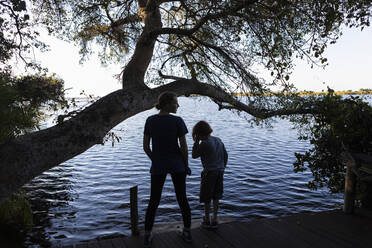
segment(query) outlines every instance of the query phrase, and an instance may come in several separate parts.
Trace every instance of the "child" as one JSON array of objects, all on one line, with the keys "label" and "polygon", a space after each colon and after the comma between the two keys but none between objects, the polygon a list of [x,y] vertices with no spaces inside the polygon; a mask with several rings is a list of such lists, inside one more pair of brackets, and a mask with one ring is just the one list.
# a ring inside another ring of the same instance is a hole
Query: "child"
[{"label": "child", "polygon": [[[194,142],[192,153],[192,158],[196,158],[201,157],[201,161],[203,166],[203,171],[201,175],[200,202],[204,204],[205,215],[201,226],[204,228],[212,228],[214,229],[218,227],[218,223],[217,216],[219,201],[222,197],[223,191],[223,176],[226,166],[228,158],[228,155],[222,141],[217,137],[211,136],[212,131],[213,131],[208,123],[204,121],[199,121],[193,128],[192,135]],[[210,208],[210,203],[213,198],[213,216],[211,220],[209,216]]]}]

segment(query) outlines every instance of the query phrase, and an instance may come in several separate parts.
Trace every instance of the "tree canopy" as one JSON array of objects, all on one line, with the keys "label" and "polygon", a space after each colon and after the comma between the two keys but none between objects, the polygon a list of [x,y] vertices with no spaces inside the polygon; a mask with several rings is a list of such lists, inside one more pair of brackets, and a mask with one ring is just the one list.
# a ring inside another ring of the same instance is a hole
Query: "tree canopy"
[{"label": "tree canopy", "polygon": [[[342,26],[362,28],[370,24],[372,2],[368,0],[235,0],[228,1],[154,0],[124,0],[120,1],[98,0],[91,1],[31,0],[32,5],[27,9],[24,1],[2,1],[2,12],[14,21],[13,14],[32,10],[32,25],[38,28],[45,27],[50,34],[79,45],[83,61],[99,49],[99,55],[103,63],[120,63],[124,66],[121,75],[123,89],[107,95],[74,117],[48,129],[18,138],[0,147],[0,152],[7,155],[1,159],[0,174],[0,199],[4,198],[16,188],[43,171],[72,157],[101,142],[110,129],[127,118],[152,107],[161,91],[172,90],[178,95],[198,94],[208,96],[218,104],[220,108],[234,109],[245,112],[258,119],[264,119],[269,117],[298,114],[313,114],[319,111],[318,105],[306,98],[294,94],[294,88],[288,82],[295,57],[305,59],[312,65],[327,65],[327,60],[324,56],[325,48],[340,38]],[[271,82],[264,81],[255,71],[256,66],[262,66],[268,69],[274,78]],[[274,88],[286,93],[267,98],[263,96]],[[18,34],[18,25],[12,25],[1,30],[13,30]],[[21,161],[13,153],[22,151],[25,158]],[[5,184],[18,176],[25,178],[15,183]],[[15,164],[13,171],[6,171],[6,164]],[[248,93],[250,97],[240,97],[232,93]],[[23,21],[29,23],[25,13]],[[19,5],[22,11],[16,11]],[[6,8],[7,4],[14,7]]]},{"label": "tree canopy", "polygon": [[[323,53],[328,44],[334,43],[341,35],[340,26],[344,24],[350,27],[363,27],[370,24],[371,4],[368,0],[341,1],[271,0],[196,1],[143,1],[111,1],[104,0],[100,1],[34,1],[38,22],[46,25],[50,33],[80,45],[82,57],[86,58],[97,48],[96,43],[100,46],[99,54],[103,62],[113,61],[127,64],[123,73],[123,83],[128,80],[125,71],[135,67],[146,67],[141,69],[141,80],[147,74],[146,84],[153,82],[157,84],[166,83],[165,79],[194,78],[220,87],[229,92],[240,92],[261,93],[268,90],[268,85],[278,84],[284,88],[288,87],[287,80],[293,66],[293,58],[298,57],[306,59],[315,64],[327,64],[327,59],[323,57]],[[269,70],[276,79],[273,83],[257,79],[257,75],[251,67],[258,63]],[[151,43],[148,55],[140,61],[136,60],[137,54]],[[142,66],[138,62],[145,62]],[[151,68],[147,68],[151,61]]]},{"label": "tree canopy", "polygon": [[[28,53],[34,48],[39,48],[44,49],[46,46],[37,39],[39,33],[31,28],[30,17],[27,11],[25,1],[0,1],[0,11],[1,15],[0,20],[0,85],[0,144],[33,130],[37,128],[43,116],[43,110],[48,107],[54,109],[58,106],[67,106],[67,102],[64,98],[64,85],[63,80],[59,79],[53,75],[48,77],[45,70],[39,65],[30,60]],[[37,73],[25,75],[14,75],[11,64],[12,60],[19,60],[25,63],[25,67],[30,67],[36,69]]]}]

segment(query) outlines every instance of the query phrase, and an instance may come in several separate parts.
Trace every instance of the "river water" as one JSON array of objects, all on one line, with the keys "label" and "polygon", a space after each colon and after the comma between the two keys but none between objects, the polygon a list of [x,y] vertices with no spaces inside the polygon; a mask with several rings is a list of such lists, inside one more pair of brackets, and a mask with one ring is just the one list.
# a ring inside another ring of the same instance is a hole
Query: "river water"
[{"label": "river water", "polygon": [[[113,147],[109,141],[103,145],[97,145],[72,159],[42,174],[24,187],[31,200],[35,218],[33,232],[26,242],[28,246],[41,247],[65,245],[103,237],[122,235],[130,235],[129,188],[138,185],[139,225],[143,226],[146,207],[149,199],[150,163],[142,149],[143,127],[147,116],[157,113],[154,108],[128,119],[113,129],[123,139]],[[262,127],[251,127],[245,119],[232,112],[225,110],[219,111],[214,103],[204,98],[189,98],[179,97],[180,106],[177,115],[182,116],[190,132],[196,122],[203,119],[209,122],[214,130],[213,135],[221,138],[225,145],[229,154],[228,166],[225,172],[224,185],[224,196],[220,206],[220,215],[235,217],[246,221],[259,218],[283,216],[306,211],[320,211],[341,208],[343,195],[332,195],[325,189],[314,191],[307,189],[306,184],[311,178],[310,172],[298,173],[293,172],[294,153],[308,150],[309,143],[297,140],[297,131],[292,129],[290,123],[284,120],[275,120],[272,128]],[[176,200],[170,176],[168,175],[163,191],[161,202],[157,212],[156,223],[182,220]],[[200,160],[190,158],[191,176],[187,178],[187,191],[193,218],[201,218],[202,208],[198,201],[201,167]],[[192,139],[189,132],[187,139],[190,151],[192,146]]]}]

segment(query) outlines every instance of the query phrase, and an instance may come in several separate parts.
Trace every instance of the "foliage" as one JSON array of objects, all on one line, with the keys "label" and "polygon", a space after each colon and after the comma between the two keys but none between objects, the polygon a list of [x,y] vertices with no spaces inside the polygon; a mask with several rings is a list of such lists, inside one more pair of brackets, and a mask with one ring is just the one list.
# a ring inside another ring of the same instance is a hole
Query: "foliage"
[{"label": "foliage", "polygon": [[13,77],[9,71],[0,71],[0,144],[27,132],[38,128],[40,122],[43,118],[48,108],[52,110],[57,110],[58,107],[66,106],[67,102],[64,97],[63,81],[53,76],[39,75],[30,75],[18,77]]},{"label": "foliage", "polygon": [[353,96],[346,98],[334,94],[330,88],[326,95],[318,97],[314,103],[317,109],[317,113],[306,118],[302,117],[297,119],[293,119],[302,129],[302,133],[299,138],[301,140],[309,140],[313,147],[304,153],[296,153],[295,155],[297,160],[294,164],[294,172],[300,172],[309,169],[312,173],[313,179],[308,185],[310,189],[315,189],[326,186],[334,193],[339,192],[343,192],[345,169],[340,160],[340,154],[346,149],[353,152],[361,152],[363,153],[372,152],[372,114],[372,107],[358,96]]},{"label": "foliage", "polygon": [[40,66],[30,60],[29,56],[33,48],[37,48],[42,50],[46,50],[46,45],[38,40],[39,32],[32,27],[29,13],[26,8],[26,1],[18,0],[7,0],[5,1],[0,1],[0,64],[5,64],[12,58],[20,59],[29,66],[41,69]]},{"label": "foliage", "polygon": [[[99,54],[103,62],[117,62],[128,63],[138,44],[140,38],[148,35],[149,39],[157,39],[151,66],[147,73],[148,82],[166,82],[164,78],[184,77],[197,79],[220,87],[228,92],[260,94],[267,92],[273,84],[284,90],[290,90],[291,86],[288,81],[293,65],[293,59],[297,57],[308,60],[311,64],[326,65],[328,60],[322,55],[328,45],[336,42],[341,34],[340,28],[342,24],[352,27],[364,27],[370,25],[371,7],[372,3],[368,0],[317,0],[313,1],[303,0],[260,0],[202,1],[189,0],[175,1],[161,1],[103,0],[91,1],[57,0],[53,1],[43,0],[34,0],[34,10],[39,22],[45,25],[50,33],[69,41],[73,41],[80,45],[83,59],[101,48]],[[275,79],[273,83],[259,80],[253,69],[258,64],[270,70]],[[161,16],[160,25],[146,22],[148,17],[157,7]]]},{"label": "foliage", "polygon": [[[33,63],[28,56],[32,48],[46,49],[46,46],[38,40],[39,33],[32,28],[29,14],[26,8],[26,1],[12,0],[12,1],[0,1],[0,42],[1,40],[0,50],[0,144],[5,142],[17,136],[38,128],[40,121],[43,119],[45,110],[50,109],[55,111],[58,107],[67,106],[67,102],[64,97],[64,85],[63,80],[59,79],[54,75],[50,76],[46,76],[46,70],[41,68],[41,66]],[[26,67],[36,69],[37,73],[21,76],[14,76],[12,72],[12,68],[8,63],[19,59],[25,63]]]},{"label": "foliage", "polygon": [[[20,191],[11,196],[4,202],[0,206],[0,226],[2,230],[11,229],[14,231],[17,230],[29,231],[32,227],[33,221],[32,211],[29,202],[25,193]],[[11,230],[6,230],[9,231]]]}]

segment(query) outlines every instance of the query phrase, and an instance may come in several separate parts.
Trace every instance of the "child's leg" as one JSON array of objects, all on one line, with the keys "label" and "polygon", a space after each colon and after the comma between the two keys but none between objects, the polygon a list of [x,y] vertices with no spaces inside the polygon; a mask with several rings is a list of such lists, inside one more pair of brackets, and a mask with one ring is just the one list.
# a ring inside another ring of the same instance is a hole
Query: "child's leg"
[{"label": "child's leg", "polygon": [[217,199],[213,199],[213,212],[212,223],[217,223],[217,217],[219,204],[219,200]]},{"label": "child's leg", "polygon": [[213,201],[213,214],[212,223],[215,224],[218,222],[217,217],[219,205],[219,199],[221,199],[223,194],[223,171],[217,171],[216,174],[216,181],[214,190]]},{"label": "child's leg", "polygon": [[211,199],[210,186],[210,181],[208,177],[208,172],[204,171],[203,171],[201,175],[200,197],[200,203],[204,203],[204,214],[203,223],[209,225],[210,221],[210,203]]}]

